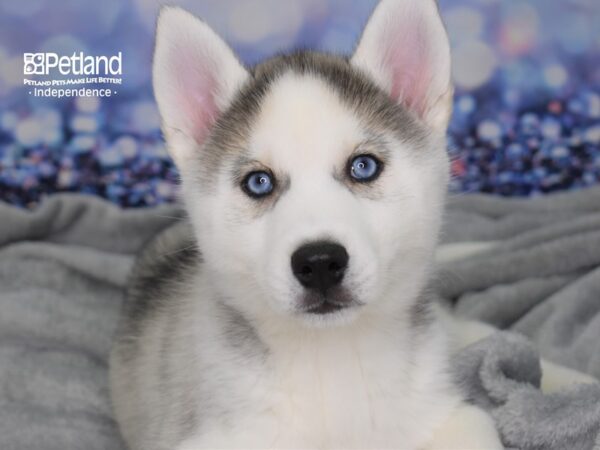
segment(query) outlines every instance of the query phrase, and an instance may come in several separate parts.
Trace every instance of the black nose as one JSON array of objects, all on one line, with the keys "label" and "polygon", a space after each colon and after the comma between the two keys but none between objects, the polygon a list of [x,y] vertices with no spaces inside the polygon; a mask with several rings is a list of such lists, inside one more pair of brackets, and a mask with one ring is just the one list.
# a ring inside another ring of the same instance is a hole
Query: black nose
[{"label": "black nose", "polygon": [[325,294],[329,288],[333,287],[341,282],[348,264],[349,257],[345,248],[341,245],[330,242],[317,242],[309,244],[303,245],[294,252],[291,259],[292,270],[295,276],[302,285],[309,289],[317,290]]}]

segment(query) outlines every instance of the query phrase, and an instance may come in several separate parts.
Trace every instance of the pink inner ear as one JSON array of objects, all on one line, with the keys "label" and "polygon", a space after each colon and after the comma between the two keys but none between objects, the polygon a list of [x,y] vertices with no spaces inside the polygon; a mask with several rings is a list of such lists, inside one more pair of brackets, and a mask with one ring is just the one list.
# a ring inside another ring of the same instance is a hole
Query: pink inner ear
[{"label": "pink inner ear", "polygon": [[[432,77],[431,69],[431,51],[427,34],[427,28],[421,19],[415,18],[419,22],[408,25],[404,24],[406,31],[401,32],[397,30],[387,29],[387,36],[379,42],[384,42],[383,65],[391,74],[392,83],[391,90],[391,96],[398,101],[417,113],[421,118],[425,115],[427,107],[427,96]],[[390,28],[395,26],[390,24]]]},{"label": "pink inner ear", "polygon": [[214,70],[210,65],[210,61],[202,61],[202,56],[193,62],[193,55],[182,54],[171,58],[173,74],[172,80],[176,80],[177,84],[175,88],[181,121],[184,126],[183,132],[201,144],[207,137],[210,129],[216,120],[219,112],[216,102],[218,84],[213,74]]}]

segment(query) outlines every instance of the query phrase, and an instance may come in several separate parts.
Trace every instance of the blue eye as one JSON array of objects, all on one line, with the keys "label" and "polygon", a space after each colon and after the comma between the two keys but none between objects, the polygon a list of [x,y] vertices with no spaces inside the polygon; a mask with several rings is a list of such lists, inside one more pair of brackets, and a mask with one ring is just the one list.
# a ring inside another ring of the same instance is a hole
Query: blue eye
[{"label": "blue eye", "polygon": [[350,176],[355,180],[361,182],[366,182],[374,180],[379,175],[381,167],[380,161],[370,155],[360,155],[353,159],[350,164]]},{"label": "blue eye", "polygon": [[268,173],[264,171],[251,172],[251,173],[247,175],[243,183],[243,187],[245,191],[249,196],[254,197],[262,197],[268,195],[272,192],[274,186],[274,182],[272,176]]}]

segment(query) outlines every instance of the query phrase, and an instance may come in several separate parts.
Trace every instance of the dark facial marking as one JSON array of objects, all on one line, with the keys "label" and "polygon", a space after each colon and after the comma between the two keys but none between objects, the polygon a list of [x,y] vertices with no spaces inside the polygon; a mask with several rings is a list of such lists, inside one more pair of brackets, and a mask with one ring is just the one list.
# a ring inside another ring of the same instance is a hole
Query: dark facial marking
[{"label": "dark facial marking", "polygon": [[[369,138],[357,146],[343,163],[334,170],[333,177],[339,182],[343,184],[354,193],[359,196],[374,200],[380,199],[383,195],[380,176],[385,171],[385,167],[391,160],[391,151],[387,142],[383,136],[372,134]],[[349,175],[351,162],[359,155],[372,155],[380,161],[380,171],[376,179],[366,183],[357,182]]]},{"label": "dark facial marking", "polygon": [[223,322],[223,332],[227,342],[230,346],[238,351],[242,352],[242,356],[246,357],[251,356],[259,356],[263,357],[269,352],[266,346],[261,340],[252,324],[243,314],[222,301],[218,303],[220,315]]},{"label": "dark facial marking", "polygon": [[[233,220],[247,221],[248,216],[255,218],[260,217],[263,213],[272,209],[286,192],[290,189],[291,182],[290,178],[287,174],[280,172],[276,172],[259,161],[249,158],[245,155],[240,155],[232,160],[228,170],[232,188],[239,192],[240,196],[246,207],[236,210],[232,217]],[[244,191],[243,184],[248,173],[264,171],[272,174],[275,180],[274,190],[268,196],[250,198]]]}]

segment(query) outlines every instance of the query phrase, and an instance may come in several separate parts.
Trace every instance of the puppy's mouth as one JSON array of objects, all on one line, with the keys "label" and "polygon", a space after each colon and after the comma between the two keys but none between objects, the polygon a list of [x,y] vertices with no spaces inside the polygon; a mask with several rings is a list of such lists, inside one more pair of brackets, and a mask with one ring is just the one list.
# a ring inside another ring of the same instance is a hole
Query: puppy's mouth
[{"label": "puppy's mouth", "polygon": [[327,301],[323,301],[323,302],[319,304],[305,309],[304,312],[310,314],[322,315],[331,313],[345,309],[350,306],[346,304],[338,304]]},{"label": "puppy's mouth", "polygon": [[333,292],[325,295],[321,294],[308,294],[302,299],[300,310],[302,313],[314,315],[325,315],[360,306],[361,303],[355,299],[352,295],[342,291],[343,292]]}]

